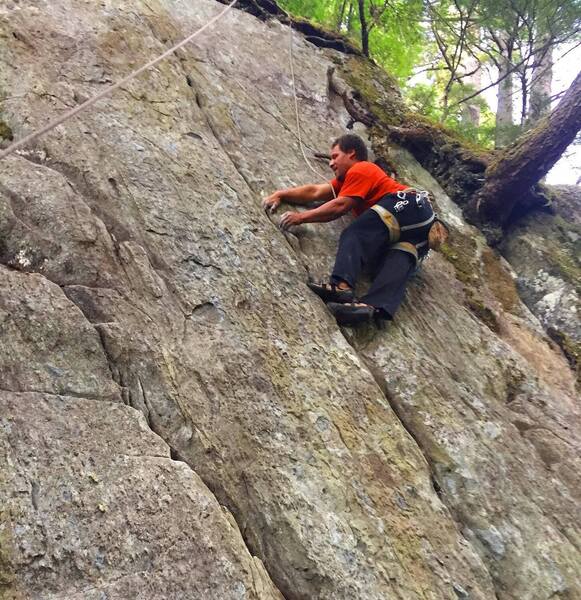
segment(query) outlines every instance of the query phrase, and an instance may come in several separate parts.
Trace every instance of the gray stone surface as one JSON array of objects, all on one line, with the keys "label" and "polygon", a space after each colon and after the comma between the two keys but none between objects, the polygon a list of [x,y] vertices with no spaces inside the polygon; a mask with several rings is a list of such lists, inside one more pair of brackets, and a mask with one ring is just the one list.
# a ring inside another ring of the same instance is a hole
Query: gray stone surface
[{"label": "gray stone surface", "polygon": [[523,300],[546,328],[551,328],[556,338],[566,336],[565,345],[576,346],[577,354],[581,353],[581,303],[579,295],[581,276],[581,186],[556,186],[551,188],[556,197],[553,203],[555,214],[534,213],[526,217],[513,228],[502,247],[502,251],[517,273],[519,290]]},{"label": "gray stone surface", "polygon": [[[494,334],[466,310],[463,288],[444,259],[434,258],[414,284],[397,325],[382,332],[342,332],[304,284],[308,272],[321,276],[330,266],[341,223],[306,227],[285,236],[260,208],[261,195],[279,187],[312,181],[296,142],[285,27],[235,11],[190,46],[91,111],[57,129],[27,151],[5,161],[0,172],[0,300],[18,319],[2,318],[2,342],[8,343],[5,405],[13,408],[14,457],[4,468],[6,478],[32,477],[34,465],[49,459],[61,465],[65,484],[86,494],[86,503],[64,513],[55,498],[40,518],[31,506],[32,489],[6,488],[24,527],[61,531],[67,558],[36,583],[36,566],[20,553],[25,540],[38,545],[42,535],[27,533],[2,562],[1,584],[8,593],[34,594],[59,584],[58,597],[81,598],[97,576],[113,598],[192,597],[277,597],[272,583],[289,599],[539,599],[576,594],[579,578],[575,505],[579,420],[571,371],[521,309],[509,313],[489,294],[502,330]],[[224,7],[212,1],[9,2],[0,7],[0,93],[7,95],[0,116],[18,136],[94,93],[204,23]],[[341,56],[316,49],[295,36],[295,58],[303,135],[308,151],[324,152],[348,119],[326,101],[326,69]],[[167,560],[151,564],[144,551],[132,555],[126,545],[129,534],[167,554]],[[85,477],[79,462],[101,461],[99,480],[109,482],[107,494]],[[93,443],[79,436],[82,453],[74,458],[74,431],[67,416],[75,415]],[[189,468],[171,462],[134,408]],[[398,160],[411,178],[430,178],[402,154]],[[103,451],[124,445],[140,447],[138,459]],[[248,551],[226,516],[218,517],[218,501],[232,512]],[[16,407],[32,398],[38,406],[23,423]],[[44,453],[26,442],[30,429],[43,434]],[[110,558],[102,575],[91,548]],[[124,513],[117,500],[128,494],[133,511]],[[49,472],[37,476],[40,489],[52,486]],[[1,533],[14,541],[15,529],[7,520]],[[66,569],[75,569],[74,589],[67,589]],[[456,213],[455,227],[475,236]],[[134,529],[115,526],[129,513]],[[167,485],[168,502],[151,488]],[[84,527],[81,541],[72,532],[81,521]],[[215,507],[204,525],[204,506]]]},{"label": "gray stone surface", "polygon": [[[547,598],[554,596],[575,597],[579,592],[580,565],[579,548],[581,441],[579,426],[580,412],[574,377],[563,356],[552,345],[535,318],[522,304],[505,307],[514,275],[497,257],[495,271],[491,271],[484,238],[473,228],[463,222],[459,208],[452,204],[438,185],[405,150],[393,149],[392,155],[404,180],[432,190],[444,219],[453,226],[453,238],[468,238],[474,243],[475,265],[472,284],[494,319],[494,332],[467,309],[469,289],[455,278],[456,273],[440,254],[433,252],[411,284],[407,298],[395,322],[382,331],[371,328],[345,332],[429,462],[441,498],[450,509],[465,536],[484,559],[495,582],[498,598]],[[306,255],[305,260],[316,263],[318,257]],[[324,275],[324,264],[318,274]]]},{"label": "gray stone surface", "polygon": [[105,401],[27,392],[15,393],[1,391],[0,395],[2,440],[1,455],[8,479],[3,486],[2,527],[2,598],[67,599],[128,599],[209,598],[215,599],[280,598],[258,559],[249,556],[238,530],[200,480],[185,463],[170,460],[168,446],[148,428],[144,418],[133,408]]},{"label": "gray stone surface", "polygon": [[0,332],[3,344],[0,360],[0,452],[2,501],[0,511],[0,596],[4,599],[32,598],[45,600],[79,598],[102,599],[153,598],[281,599],[259,560],[249,555],[236,524],[194,472],[185,463],[172,461],[168,445],[150,430],[142,413],[121,403],[118,385],[113,382],[98,334],[60,288],[39,275],[20,274],[0,266]]}]

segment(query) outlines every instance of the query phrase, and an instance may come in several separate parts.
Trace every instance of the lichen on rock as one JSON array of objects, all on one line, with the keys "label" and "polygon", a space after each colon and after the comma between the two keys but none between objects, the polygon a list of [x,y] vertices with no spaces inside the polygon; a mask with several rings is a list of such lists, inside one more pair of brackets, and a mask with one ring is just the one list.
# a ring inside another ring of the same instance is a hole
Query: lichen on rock
[{"label": "lichen on rock", "polygon": [[[413,281],[404,307],[386,330],[342,331],[305,284],[308,276],[327,276],[343,221],[282,233],[260,206],[261,197],[274,189],[313,181],[297,142],[285,25],[235,10],[186,48],[99,105],[4,162],[0,174],[0,324],[4,351],[0,356],[0,435],[7,458],[0,467],[7,486],[0,530],[12,539],[4,591],[33,598],[229,598],[350,599],[415,598],[533,600],[579,591],[578,552],[573,542],[578,533],[579,412],[570,368],[510,286],[512,272],[465,221],[449,195],[410,153],[374,128],[357,127],[380,156],[385,149],[400,178],[432,189],[454,236],[448,254],[431,256]],[[38,127],[65,104],[90,96],[208,21],[224,7],[213,0],[87,3],[53,0],[50,5],[27,1],[0,5],[0,43],[14,30],[0,74],[16,98],[3,103],[3,115],[18,131]],[[351,116],[328,96],[327,72],[334,65],[343,84],[357,87],[340,73],[346,54],[315,47],[295,32],[293,39],[302,136],[309,155],[325,152]],[[370,89],[359,87],[362,104],[369,93],[406,124],[388,76],[375,76]]]}]

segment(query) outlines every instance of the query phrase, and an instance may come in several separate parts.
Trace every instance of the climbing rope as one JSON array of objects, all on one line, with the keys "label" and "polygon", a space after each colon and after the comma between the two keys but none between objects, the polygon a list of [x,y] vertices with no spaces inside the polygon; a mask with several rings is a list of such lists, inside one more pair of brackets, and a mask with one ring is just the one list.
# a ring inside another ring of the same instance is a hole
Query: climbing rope
[{"label": "climbing rope", "polygon": [[134,71],[120,81],[104,89],[98,94],[39,129],[18,141],[12,144],[0,152],[0,160],[4,159],[26,144],[35,140],[52,130],[91,106],[101,99],[107,96],[139,75],[157,64],[187,44],[204,31],[219,20],[234,7],[238,0],[233,0],[227,7],[203,26],[192,34],[162,54],[145,65]]},{"label": "climbing rope", "polygon": [[[306,164],[313,173],[319,178],[327,183],[329,182],[328,177],[326,177],[313,167],[307,157],[302,140],[298,99],[297,95],[294,68],[293,41],[293,29],[292,25],[293,21],[289,13],[286,13],[290,20],[289,31],[289,57],[294,104],[296,120],[297,136],[301,152]],[[337,197],[334,187],[330,185],[335,199]]]}]

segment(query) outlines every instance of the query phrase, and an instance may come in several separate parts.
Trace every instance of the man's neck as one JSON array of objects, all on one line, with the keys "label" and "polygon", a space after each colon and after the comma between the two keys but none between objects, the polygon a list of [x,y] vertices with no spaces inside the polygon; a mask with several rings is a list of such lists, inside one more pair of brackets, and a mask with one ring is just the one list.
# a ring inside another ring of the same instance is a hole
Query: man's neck
[{"label": "man's neck", "polygon": [[342,182],[345,178],[350,169],[356,164],[357,164],[364,161],[356,160],[358,161],[352,162],[354,163],[350,165],[345,172],[345,173],[342,178],[338,179]]}]

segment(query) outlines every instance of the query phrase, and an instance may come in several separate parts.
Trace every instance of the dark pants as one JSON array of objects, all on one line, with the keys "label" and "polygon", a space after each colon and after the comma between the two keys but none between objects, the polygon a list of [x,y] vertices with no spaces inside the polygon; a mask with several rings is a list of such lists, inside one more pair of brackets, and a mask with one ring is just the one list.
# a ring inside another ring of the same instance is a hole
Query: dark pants
[{"label": "dark pants", "polygon": [[[390,239],[389,230],[374,210],[367,210],[342,232],[331,281],[337,283],[343,281],[354,287],[363,270],[369,271],[373,277],[373,282],[367,294],[360,301],[382,310],[385,318],[392,319],[397,309],[403,300],[408,280],[415,270],[415,259],[410,253],[397,249],[389,249],[395,241]],[[395,211],[394,206],[399,200],[394,194],[381,199],[378,203],[396,216],[401,226],[423,222],[431,216],[432,210],[428,203],[423,207],[417,207],[414,200],[410,200],[408,206],[400,213]],[[426,240],[431,223],[425,227],[401,233],[399,241],[407,241],[417,244]]]}]

